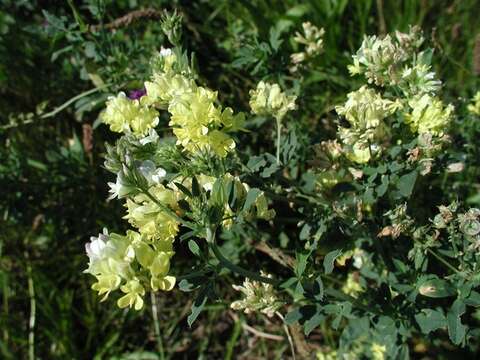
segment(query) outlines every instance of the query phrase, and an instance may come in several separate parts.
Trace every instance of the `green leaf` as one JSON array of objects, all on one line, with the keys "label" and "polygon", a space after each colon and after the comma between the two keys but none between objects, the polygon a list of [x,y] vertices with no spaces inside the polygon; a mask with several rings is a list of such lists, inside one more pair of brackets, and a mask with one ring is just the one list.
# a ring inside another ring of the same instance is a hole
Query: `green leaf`
[{"label": "green leaf", "polygon": [[46,171],[48,171],[48,167],[43,163],[39,161],[29,158],[27,160],[27,164],[32,167],[45,172]]},{"label": "green leaf", "polygon": [[178,285],[179,289],[184,292],[190,292],[196,290],[208,281],[208,278],[203,275],[189,275],[189,277],[180,281]]},{"label": "green leaf", "polygon": [[324,286],[320,276],[318,276],[315,280],[313,284],[313,287],[312,292],[314,296],[315,299],[319,301],[322,301],[324,296]]},{"label": "green leaf", "polygon": [[465,299],[465,303],[470,306],[476,306],[474,307],[480,306],[480,293],[477,292],[472,290],[469,296]]},{"label": "green leaf", "polygon": [[280,288],[285,289],[291,288],[292,286],[298,282],[298,278],[296,277],[292,277],[285,281],[280,285]]},{"label": "green leaf", "polygon": [[280,29],[276,27],[272,27],[271,29],[270,27],[269,37],[269,41],[271,48],[275,51],[277,51],[282,43],[283,43],[283,39],[280,38],[281,34],[281,29]]},{"label": "green leaf", "polygon": [[293,310],[286,314],[284,320],[287,325],[291,325],[298,322],[303,316],[300,310],[300,308],[297,308]]},{"label": "green leaf", "polygon": [[234,181],[228,181],[227,188],[227,197],[230,208],[234,209],[234,206],[236,198],[235,184]]},{"label": "green leaf", "polygon": [[253,172],[259,171],[261,168],[267,164],[267,162],[264,158],[263,156],[251,156],[247,164],[247,167]]},{"label": "green leaf", "polygon": [[381,180],[381,185],[377,187],[376,188],[376,192],[378,197],[382,197],[386,192],[388,189],[389,181],[389,177],[386,175],[382,175]]},{"label": "green leaf", "polygon": [[415,315],[415,319],[420,327],[423,334],[427,334],[438,329],[442,328],[447,326],[446,318],[441,310],[440,311],[431,309],[422,309],[421,312]]},{"label": "green leaf", "polygon": [[255,188],[250,188],[248,192],[246,198],[243,208],[242,212],[247,212],[255,202],[258,197],[261,193],[261,192],[259,189]]},{"label": "green leaf", "polygon": [[374,195],[374,191],[373,188],[370,187],[369,189],[368,187],[363,195],[363,200],[365,203],[366,204],[373,204],[375,201]]},{"label": "green leaf", "polygon": [[191,239],[190,241],[189,239],[188,245],[189,249],[192,253],[198,257],[202,256],[201,255],[200,247],[198,245],[195,241],[196,240]]},{"label": "green leaf", "polygon": [[334,262],[336,258],[340,256],[342,253],[342,249],[338,249],[328,253],[325,257],[323,263],[324,269],[326,274],[330,274],[333,270],[334,266]]},{"label": "green leaf", "polygon": [[51,14],[45,10],[42,10],[42,12],[48,25],[52,26],[55,30],[63,32],[68,30],[67,29],[65,25],[66,19],[65,17],[58,17],[52,14]]},{"label": "green leaf", "polygon": [[298,252],[296,255],[296,261],[295,272],[297,276],[298,277],[300,277],[304,272],[306,267],[308,256],[309,258],[310,253],[304,253]]},{"label": "green leaf", "polygon": [[409,197],[412,194],[417,177],[417,171],[413,171],[400,177],[397,184],[398,189],[401,195],[405,197]]},{"label": "green leaf", "polygon": [[459,345],[465,341],[465,338],[467,327],[461,323],[461,315],[465,313],[465,305],[461,299],[457,299],[453,304],[447,315],[448,332],[450,339],[455,345]]},{"label": "green leaf", "polygon": [[192,193],[186,187],[180,183],[176,182],[174,182],[175,186],[188,197],[192,198]]},{"label": "green leaf", "polygon": [[312,317],[305,322],[304,327],[304,332],[307,337],[311,332],[312,331],[322,323],[325,318],[325,316],[319,312],[316,312]]},{"label": "green leaf", "polygon": [[187,324],[188,322],[189,327],[191,327],[203,309],[207,301],[208,297],[209,288],[209,284],[206,284],[205,286],[201,288],[191,308],[191,312],[187,319]]},{"label": "green leaf", "polygon": [[276,163],[272,163],[271,165],[265,168],[264,169],[260,174],[260,176],[264,178],[268,178],[272,176],[279,168],[277,164]]},{"label": "green leaf", "polygon": [[296,284],[294,291],[294,298],[295,300],[299,300],[299,299],[303,298],[305,291],[301,282],[302,281],[298,281]]},{"label": "green leaf", "polygon": [[421,278],[417,284],[419,293],[424,296],[434,298],[441,298],[455,295],[455,288],[446,281],[435,276],[429,276],[422,279]]},{"label": "green leaf", "polygon": [[200,194],[200,187],[198,182],[195,176],[193,176],[192,179],[192,194],[194,197],[198,197]]},{"label": "green leaf", "polygon": [[310,235],[311,226],[309,224],[305,224],[302,228],[302,229],[299,235],[300,240],[306,240]]},{"label": "green leaf", "polygon": [[298,4],[300,5],[296,5],[289,9],[286,13],[286,15],[290,17],[299,18],[311,11],[311,6],[308,4]]}]

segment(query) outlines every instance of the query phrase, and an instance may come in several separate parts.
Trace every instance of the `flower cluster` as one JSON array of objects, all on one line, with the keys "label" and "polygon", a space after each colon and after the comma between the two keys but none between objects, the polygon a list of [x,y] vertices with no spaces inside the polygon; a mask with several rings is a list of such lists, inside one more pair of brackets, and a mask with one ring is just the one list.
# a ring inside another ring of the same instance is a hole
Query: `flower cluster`
[{"label": "flower cluster", "polygon": [[[216,226],[231,227],[239,211],[241,219],[272,219],[276,213],[268,207],[268,202],[263,192],[256,189],[251,195],[249,186],[224,170],[213,173],[210,165],[205,166],[204,161],[211,163],[223,158],[236,147],[229,133],[243,129],[244,117],[242,113],[235,115],[230,107],[223,109],[218,104],[217,93],[196,84],[184,53],[163,48],[152,62],[153,74],[151,80],[144,83],[145,90],[133,92],[129,98],[123,93],[108,100],[101,119],[112,131],[125,133],[114,146],[107,146],[106,168],[117,175],[116,183],[110,183],[110,199],[125,199],[126,214],[124,218],[136,229],[128,231],[125,235],[103,233],[92,239],[86,247],[89,258],[89,266],[86,272],[96,277],[97,282],[91,287],[106,299],[111,292],[118,289],[126,295],[116,301],[119,307],[134,307],[137,311],[143,307],[143,297],[147,291],[170,290],[174,287],[176,279],[169,274],[171,258],[174,254],[174,241],[183,224],[195,230],[197,236],[206,237],[203,227]],[[159,111],[167,110],[170,116],[169,124],[179,146],[162,146],[155,128],[159,121]],[[282,116],[292,106],[284,102],[290,99],[278,90],[269,100],[277,115]]]},{"label": "flower cluster", "polygon": [[431,67],[430,62],[431,54],[430,50],[419,52],[418,51],[424,40],[421,32],[418,27],[411,27],[409,33],[396,32],[394,37],[387,35],[383,37],[371,36],[366,36],[360,48],[353,57],[353,65],[349,65],[349,70],[352,75],[359,74],[364,74],[370,84],[374,84],[380,86],[397,86],[406,95],[430,93],[434,93],[440,89],[441,82],[435,78],[435,73],[431,71]]},{"label": "flower cluster", "polygon": [[406,203],[398,206],[394,209],[389,211],[384,214],[390,221],[391,225],[383,228],[377,236],[380,237],[390,236],[394,239],[398,238],[401,234],[410,231],[414,223],[410,216],[406,212],[407,208]]},{"label": "flower cluster", "polygon": [[251,109],[254,114],[265,116],[274,116],[279,122],[285,116],[287,112],[296,108],[295,102],[296,100],[296,96],[288,96],[283,92],[278,84],[272,84],[261,81],[258,84],[256,89],[250,91],[250,102],[249,102]]},{"label": "flower cluster", "polygon": [[217,105],[217,92],[197,85],[194,80],[176,70],[175,64],[177,57],[172,51],[163,49],[160,55],[163,60],[163,66],[158,72],[154,73],[151,80],[145,83],[147,94],[142,103],[167,109],[171,116],[169,125],[173,128],[173,132],[177,138],[178,142],[188,151],[194,153],[204,150],[210,150],[220,157],[224,157],[235,147],[235,143],[228,133],[241,130],[244,122],[244,116],[241,112],[235,116],[231,108],[223,109]]},{"label": "flower cluster", "polygon": [[409,114],[406,114],[405,119],[406,123],[410,125],[411,130],[420,134],[426,133],[430,133],[433,135],[442,135],[450,123],[454,109],[453,105],[450,104],[445,107],[443,103],[440,99],[431,96],[427,94],[422,95],[424,96],[412,98],[408,103],[412,110]]},{"label": "flower cluster", "polygon": [[304,22],[302,25],[303,30],[303,34],[297,31],[293,39],[296,43],[305,46],[304,51],[299,52],[291,54],[291,62],[295,65],[291,68],[292,72],[297,70],[299,65],[319,55],[323,52],[323,48],[324,44],[323,37],[326,31],[322,28],[320,29],[309,22]]},{"label": "flower cluster", "polygon": [[86,250],[89,257],[89,267],[84,271],[96,277],[97,282],[91,287],[103,296],[102,301],[106,299],[111,292],[119,288],[125,295],[117,300],[117,305],[122,308],[129,306],[139,310],[143,307],[143,296],[145,292],[145,279],[149,279],[150,287],[155,290],[171,290],[175,283],[175,278],[167,275],[169,269],[170,259],[173,254],[171,243],[149,239],[135,231],[127,231],[127,235],[109,234],[106,230],[97,237],[92,237],[90,243],[86,244]]},{"label": "flower cluster", "polygon": [[146,134],[149,130],[153,128],[158,124],[159,120],[157,111],[142,104],[139,99],[131,99],[127,97],[125,93],[121,92],[115,97],[110,97],[107,102],[105,111],[103,112],[102,117],[103,122],[109,125],[111,130],[115,132],[133,133],[140,136]]},{"label": "flower cluster", "polygon": [[394,135],[392,130],[402,124],[408,125],[412,134],[418,134],[420,144],[420,137],[428,136],[439,138],[443,136],[451,122],[454,108],[451,104],[446,106],[436,95],[441,83],[435,79],[435,74],[431,72],[430,59],[431,52],[427,50],[419,52],[423,39],[419,30],[413,26],[408,34],[396,32],[395,37],[388,35],[382,38],[374,36],[366,37],[356,55],[353,56],[353,65],[348,66],[352,75],[364,74],[368,83],[377,85],[383,93],[363,85],[359,90],[349,93],[346,104],[335,107],[338,114],[344,116],[348,123],[349,127],[340,127],[338,134],[343,144],[346,157],[355,163],[365,163],[383,152],[383,144],[387,144],[393,140],[402,141],[406,140],[405,133]]},{"label": "flower cluster", "polygon": [[[242,310],[246,313],[254,313],[258,311],[265,314],[271,318],[282,304],[279,301],[271,284],[261,283],[257,281],[253,281],[247,278],[246,278],[242,286],[237,285],[233,285],[234,289],[241,292],[245,295],[244,299],[235,301],[230,305],[233,310]],[[270,278],[272,277],[264,273],[261,274]]]},{"label": "flower cluster", "polygon": [[387,124],[383,121],[401,107],[400,103],[385,99],[373,90],[364,85],[359,90],[349,93],[347,101],[344,105],[335,107],[338,115],[343,115],[351,127],[340,127],[339,131],[339,135],[345,145],[351,149],[347,153],[347,157],[351,160],[358,163],[368,162],[370,160],[372,153],[379,150],[378,143],[382,142],[388,136],[389,130]]}]

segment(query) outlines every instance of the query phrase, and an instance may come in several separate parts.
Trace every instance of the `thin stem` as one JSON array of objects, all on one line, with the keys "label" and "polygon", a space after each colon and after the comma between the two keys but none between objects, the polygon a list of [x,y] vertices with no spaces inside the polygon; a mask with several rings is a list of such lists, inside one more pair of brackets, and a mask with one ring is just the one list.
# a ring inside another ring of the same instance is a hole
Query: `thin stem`
[{"label": "thin stem", "polygon": [[281,121],[278,119],[276,119],[277,131],[276,150],[276,159],[277,165],[280,165],[280,155],[281,137]]},{"label": "thin stem", "polygon": [[460,271],[453,266],[451,264],[438,254],[429,248],[427,248],[427,252],[428,252],[432,255],[439,261],[451,270],[456,273],[460,273]]},{"label": "thin stem", "polygon": [[310,203],[299,199],[293,198],[289,198],[279,194],[277,194],[267,189],[268,190],[261,190],[263,191],[267,194],[269,198],[287,203],[287,204],[292,203],[294,203],[301,206],[305,206],[310,205]]},{"label": "thin stem", "polygon": [[285,323],[284,318],[280,312],[276,311],[275,314],[282,320],[285,333],[286,333],[287,337],[291,350],[293,360],[296,360],[295,350],[293,340],[291,336],[290,332],[288,328],[288,325]]},{"label": "thin stem", "polygon": [[18,123],[10,124],[0,127],[0,129],[7,129],[20,126],[21,125],[33,123],[39,119],[44,119],[52,117],[62,111],[76,101],[84,97],[92,94],[108,87],[112,84],[106,84],[101,86],[88,90],[77,95],[68,100],[64,103],[53,110],[49,112],[25,121]]},{"label": "thin stem", "polygon": [[[3,285],[3,311],[6,318],[7,319],[8,319],[9,313],[9,291],[8,280],[8,276],[6,273],[4,278]],[[5,345],[8,346],[9,338],[8,326],[5,326],[3,332],[3,340]]]},{"label": "thin stem", "polygon": [[157,300],[154,292],[150,292],[151,297],[151,301],[152,315],[154,324],[154,328],[157,345],[160,357],[161,360],[164,360],[165,358],[163,343],[160,332],[160,328],[158,318],[158,311]]},{"label": "thin stem", "polygon": [[34,281],[32,275],[32,268],[28,252],[26,249],[25,255],[27,262],[27,273],[28,281],[27,279],[28,289],[28,293],[30,304],[30,314],[28,326],[29,330],[28,337],[28,348],[29,360],[35,360],[35,334],[34,329],[35,331],[36,315],[36,301],[35,294]]}]

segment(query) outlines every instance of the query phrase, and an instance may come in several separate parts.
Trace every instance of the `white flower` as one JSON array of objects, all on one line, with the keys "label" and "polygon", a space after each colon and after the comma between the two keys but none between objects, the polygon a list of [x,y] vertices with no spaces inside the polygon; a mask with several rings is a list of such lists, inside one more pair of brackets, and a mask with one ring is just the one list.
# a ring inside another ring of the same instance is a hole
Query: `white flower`
[{"label": "white flower", "polygon": [[152,128],[149,131],[148,135],[139,140],[139,141],[141,145],[145,145],[151,143],[155,143],[158,141],[159,137],[157,132]]},{"label": "white flower", "polygon": [[160,184],[163,179],[165,178],[166,174],[166,170],[160,167],[154,171],[154,172],[151,177],[153,183]]},{"label": "white flower", "polygon": [[110,188],[109,193],[111,193],[112,194],[108,197],[108,201],[115,198],[119,198],[120,199],[127,196],[129,194],[134,190],[134,187],[130,186],[125,183],[124,178],[122,172],[117,173],[117,178],[116,183],[108,182],[108,184]]},{"label": "white flower", "polygon": [[163,57],[169,56],[173,53],[171,48],[167,48],[161,47],[160,54]]},{"label": "white flower", "polygon": [[140,166],[138,168],[141,173],[145,178],[147,181],[149,185],[155,184],[159,185],[164,178],[165,178],[166,174],[166,170],[160,167],[156,168],[156,166],[154,162],[150,160],[147,160],[142,162]]},{"label": "white flower", "polygon": [[90,261],[94,261],[102,259],[105,257],[105,252],[106,244],[109,238],[108,235],[108,231],[105,227],[102,233],[98,235],[98,237],[90,237],[91,242],[85,245],[87,254],[90,260]]}]

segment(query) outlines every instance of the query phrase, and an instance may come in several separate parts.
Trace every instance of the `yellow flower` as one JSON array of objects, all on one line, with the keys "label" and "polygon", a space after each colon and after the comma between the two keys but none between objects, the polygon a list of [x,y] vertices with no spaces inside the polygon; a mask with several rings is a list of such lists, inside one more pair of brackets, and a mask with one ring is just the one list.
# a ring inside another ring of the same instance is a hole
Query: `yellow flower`
[{"label": "yellow flower", "polygon": [[202,87],[198,87],[192,92],[187,92],[171,101],[168,109],[171,114],[171,119],[169,125],[173,127],[173,131],[177,138],[177,143],[182,145],[186,149],[191,152],[197,152],[205,149],[211,150],[220,157],[225,157],[229,152],[235,148],[235,141],[225,132],[238,130],[243,122],[243,115],[234,116],[232,110],[227,108],[222,113],[221,108],[214,105],[217,99],[217,93]]},{"label": "yellow flower", "polygon": [[383,99],[380,94],[376,93],[375,90],[371,89],[366,86],[364,86],[359,89],[348,94],[346,103],[341,106],[337,106],[336,110],[339,115],[343,115],[353,128],[363,130],[375,128],[382,124],[382,120],[394,113],[400,106],[400,104],[387,99]]},{"label": "yellow flower", "polygon": [[100,296],[104,295],[100,301],[106,300],[111,291],[117,289],[120,285],[121,281],[121,277],[117,275],[113,274],[103,274],[97,276],[97,282],[93,284],[91,288],[96,291],[98,291],[98,295]]},{"label": "yellow flower", "polygon": [[117,300],[117,304],[120,308],[131,307],[133,306],[137,311],[142,309],[144,302],[142,296],[146,295],[145,294],[145,289],[141,284],[138,279],[132,279],[120,288],[122,292],[127,294]]},{"label": "yellow flower", "polygon": [[469,104],[467,108],[469,112],[475,115],[480,116],[480,91],[477,91],[477,92],[472,99],[472,104]]},{"label": "yellow flower", "polygon": [[145,135],[149,130],[157,125],[159,120],[157,111],[148,107],[141,105],[139,100],[131,100],[122,92],[115,97],[110,97],[107,102],[105,111],[101,114],[102,121],[110,126],[110,129],[115,132],[132,132],[137,135]]},{"label": "yellow flower", "polygon": [[250,106],[253,113],[259,115],[269,115],[274,116],[277,120],[281,120],[287,112],[296,108],[295,102],[296,100],[296,96],[288,96],[283,92],[278,84],[271,84],[260,81],[258,84],[256,89],[250,91]]},{"label": "yellow flower", "polygon": [[171,276],[165,276],[163,277],[156,277],[158,278],[152,277],[151,280],[151,286],[153,291],[161,290],[165,291],[169,291],[172,290],[175,285],[176,281],[175,277]]},{"label": "yellow flower", "polygon": [[406,115],[405,119],[406,123],[410,125],[411,130],[419,133],[420,134],[429,132],[434,135],[442,135],[451,121],[454,108],[451,104],[445,107],[440,99],[439,99],[426,94],[424,95],[413,99],[409,101],[409,104],[412,109],[411,113]]},{"label": "yellow flower", "polygon": [[[128,220],[131,224],[137,228],[141,234],[145,236],[150,240],[154,239],[167,240],[172,240],[178,232],[178,222],[169,214],[161,210],[158,205],[149,198],[142,194],[140,194],[131,199],[127,199],[126,205],[127,209],[127,214],[124,218]],[[166,206],[176,208],[176,196],[174,192],[160,184],[150,188],[151,194],[159,201]]]},{"label": "yellow flower", "polygon": [[178,74],[170,74],[158,73],[153,75],[152,81],[148,81],[144,83],[146,91],[146,95],[141,98],[142,105],[154,105],[162,108],[167,107],[172,100],[186,93],[195,91],[196,86],[194,81]]},{"label": "yellow flower", "polygon": [[229,132],[242,130],[244,121],[244,114],[233,115],[232,109],[227,108],[222,111],[221,107],[216,105],[217,99],[217,93],[209,89],[197,86],[194,80],[174,71],[175,56],[169,51],[164,49],[161,55],[163,63],[161,70],[154,74],[151,81],[145,82],[147,95],[141,98],[142,105],[151,106],[167,109],[171,116],[169,124],[172,128],[174,134],[177,138],[177,143],[190,152],[194,153],[205,150],[212,151],[220,157],[224,157],[235,148],[235,142],[228,134]]},{"label": "yellow flower", "polygon": [[364,290],[356,278],[355,274],[353,273],[349,273],[347,277],[347,281],[346,282],[342,288],[342,291],[346,294],[351,296],[355,298],[357,298],[359,293],[363,292]]},{"label": "yellow flower", "polygon": [[375,360],[383,360],[385,359],[386,347],[385,345],[381,345],[377,343],[373,343],[371,346],[372,359]]}]

